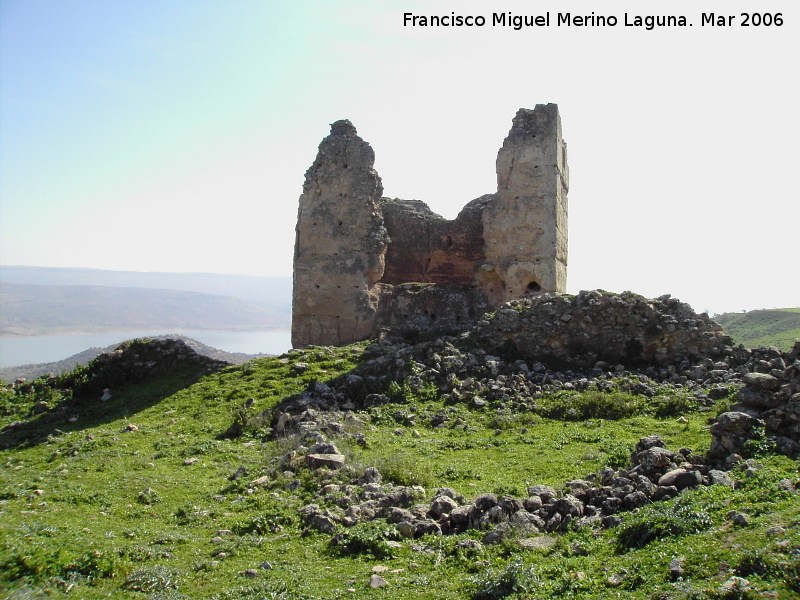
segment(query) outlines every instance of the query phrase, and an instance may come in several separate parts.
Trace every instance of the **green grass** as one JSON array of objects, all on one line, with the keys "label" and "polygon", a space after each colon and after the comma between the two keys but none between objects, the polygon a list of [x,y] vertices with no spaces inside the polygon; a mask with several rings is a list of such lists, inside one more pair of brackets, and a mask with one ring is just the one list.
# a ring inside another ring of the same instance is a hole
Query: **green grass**
[{"label": "green grass", "polygon": [[[754,597],[792,598],[800,592],[793,578],[800,573],[800,501],[777,484],[782,479],[800,479],[799,462],[770,455],[759,458],[763,468],[736,488],[704,488],[626,516],[623,525],[613,530],[568,532],[546,549],[529,549],[517,538],[477,549],[463,542],[483,536],[480,532],[402,541],[384,520],[349,528],[334,544],[330,535],[305,530],[298,513],[328,476],[304,470],[283,475],[275,466],[293,440],[266,439],[267,423],[257,415],[313,382],[349,371],[359,361],[363,344],[339,349],[320,348],[231,367],[192,383],[191,373],[179,373],[117,390],[109,403],[64,404],[69,409],[55,420],[31,414],[33,404],[45,397],[53,406],[66,399],[40,383],[25,394],[2,393],[0,428],[19,420],[23,424],[2,434],[0,482],[0,592],[11,598],[69,597],[80,598],[490,598],[506,596],[536,598],[721,598],[717,588],[734,573],[750,580]],[[580,478],[609,464],[623,464],[639,437],[658,432],[672,449],[689,446],[696,454],[708,450],[707,412],[688,412],[684,423],[672,416],[659,419],[646,398],[630,394],[613,398],[572,397],[577,406],[629,406],[614,419],[590,418],[563,420],[564,394],[540,400],[558,419],[533,412],[518,414],[446,404],[430,388],[362,413],[335,442],[349,463],[332,481],[344,481],[375,465],[387,481],[424,487],[427,502],[437,487],[450,486],[470,500],[483,491],[523,496],[529,484],[548,484],[561,488],[565,480]],[[653,540],[639,548],[628,541],[643,523],[654,523]],[[702,513],[701,527],[672,530],[676,515]],[[729,510],[744,511],[752,518],[750,527],[735,527],[725,517]],[[680,556],[686,573],[682,581],[670,582],[668,564]],[[371,591],[369,578],[379,565],[389,586]],[[234,422],[244,426],[239,437],[225,437]],[[270,482],[257,488],[249,483],[266,474]],[[296,361],[310,364],[302,374],[291,368]]]},{"label": "green grass", "polygon": [[800,340],[800,308],[787,308],[770,310],[758,310],[741,313],[726,313],[713,317],[736,342],[748,347],[753,348],[760,346],[775,346],[785,351],[789,350],[796,340]]}]

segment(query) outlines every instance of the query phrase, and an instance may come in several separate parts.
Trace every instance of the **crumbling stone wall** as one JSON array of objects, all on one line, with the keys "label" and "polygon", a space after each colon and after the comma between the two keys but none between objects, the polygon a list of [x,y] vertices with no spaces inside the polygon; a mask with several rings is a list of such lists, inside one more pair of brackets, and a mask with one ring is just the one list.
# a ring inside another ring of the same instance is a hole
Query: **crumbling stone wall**
[{"label": "crumbling stone wall", "polygon": [[411,282],[432,283],[472,286],[475,274],[475,265],[483,259],[485,254],[484,246],[482,210],[494,196],[487,195],[470,202],[454,220],[447,220],[432,212],[428,206],[417,200],[383,199],[381,205],[385,225],[390,234],[391,242],[387,248],[385,273],[382,281],[393,285]]},{"label": "crumbling stone wall", "polygon": [[292,340],[296,348],[312,344],[344,344],[370,337],[387,325],[411,337],[453,333],[479,318],[487,310],[511,299],[534,296],[546,292],[563,292],[566,286],[568,170],[557,105],[551,104],[519,110],[497,158],[498,190],[469,202],[455,220],[443,219],[421,201],[382,198],[382,183],[374,168],[374,153],[349,121],[337,121],[320,145],[316,160],[307,172],[299,207],[295,250]]},{"label": "crumbling stone wall", "polygon": [[483,214],[486,260],[479,271],[479,283],[489,294],[492,305],[544,291],[563,292],[566,288],[567,244],[567,204],[568,174],[566,147],[561,137],[561,125],[556,104],[549,104],[532,110],[521,109],[516,115],[510,132],[498,154],[497,163],[498,192]]}]

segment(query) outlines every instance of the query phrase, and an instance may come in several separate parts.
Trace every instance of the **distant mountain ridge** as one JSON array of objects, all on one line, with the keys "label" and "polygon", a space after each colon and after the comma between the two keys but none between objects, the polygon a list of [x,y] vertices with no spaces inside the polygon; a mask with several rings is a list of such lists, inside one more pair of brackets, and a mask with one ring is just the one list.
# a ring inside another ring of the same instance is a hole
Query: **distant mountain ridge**
[{"label": "distant mountain ridge", "polygon": [[247,330],[283,326],[285,322],[281,315],[233,297],[172,290],[92,286],[61,286],[12,284],[4,283],[0,288],[0,334],[31,335],[76,332],[99,332],[117,329],[146,329],[157,328]]},{"label": "distant mountain ridge", "polygon": [[0,266],[0,334],[23,335],[69,332],[94,332],[112,330],[155,328],[250,330],[286,327],[291,321],[291,278],[274,278],[196,273],[145,273],[83,269],[38,267]]},{"label": "distant mountain ridge", "polygon": [[81,268],[16,266],[0,265],[0,284],[9,283],[43,285],[78,285],[176,290],[230,296],[267,308],[291,312],[292,277],[264,277],[240,275],[205,273],[182,273],[119,271]]},{"label": "distant mountain ridge", "polygon": [[785,308],[781,309],[769,309],[757,310],[740,313],[725,313],[713,317],[736,342],[748,347],[754,348],[760,346],[775,346],[784,350],[790,350],[795,340],[800,340],[800,308]]}]

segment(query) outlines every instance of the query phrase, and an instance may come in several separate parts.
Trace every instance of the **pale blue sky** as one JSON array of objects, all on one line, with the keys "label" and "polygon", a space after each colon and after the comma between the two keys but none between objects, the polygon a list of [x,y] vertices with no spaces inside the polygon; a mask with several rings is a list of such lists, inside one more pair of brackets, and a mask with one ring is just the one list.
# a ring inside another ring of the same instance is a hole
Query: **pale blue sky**
[{"label": "pale blue sky", "polygon": [[[516,109],[546,102],[559,103],[571,166],[569,289],[630,289],[650,296],[671,293],[701,310],[724,311],[800,304],[800,285],[793,265],[800,212],[795,178],[800,98],[794,73],[800,49],[799,16],[789,0],[778,0],[770,9],[784,13],[784,27],[702,29],[696,2],[537,2],[249,0],[0,0],[0,263],[159,271],[195,271],[290,275],[297,201],[305,173],[332,121],[348,117],[374,148],[386,195],[421,199],[450,218],[468,201],[495,188],[494,160]],[[529,14],[570,10],[623,16],[644,6],[650,14],[687,14],[694,27],[651,31],[625,27],[584,29],[412,29],[402,27],[402,12],[482,14],[490,17],[493,10]],[[704,2],[703,10],[734,15],[755,7],[751,2]]]}]

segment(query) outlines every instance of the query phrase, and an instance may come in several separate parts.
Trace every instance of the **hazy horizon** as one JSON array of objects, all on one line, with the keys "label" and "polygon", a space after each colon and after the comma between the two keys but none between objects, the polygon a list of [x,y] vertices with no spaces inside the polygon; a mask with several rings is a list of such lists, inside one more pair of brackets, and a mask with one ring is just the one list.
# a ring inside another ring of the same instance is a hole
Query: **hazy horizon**
[{"label": "hazy horizon", "polygon": [[[166,276],[199,276],[228,277],[250,279],[291,282],[292,276],[267,276],[232,273],[188,272],[142,271],[120,271],[108,269],[99,269],[83,267],[53,267],[37,265],[6,265],[0,264],[0,270],[6,268],[35,269],[51,269],[69,271],[83,271],[114,274],[124,274]],[[780,306],[764,306],[746,309],[719,311],[710,311],[709,315],[728,313],[737,313],[755,310],[777,310],[791,308],[798,308],[798,306],[789,304]],[[241,293],[234,293],[233,297],[241,297]],[[0,273],[0,287],[4,282]],[[91,285],[89,284],[62,284],[66,285]],[[694,306],[695,311],[704,312]],[[620,290],[624,291],[631,291],[636,292],[636,290]],[[43,284],[47,285],[58,285],[56,284]],[[686,302],[684,299],[678,298],[680,300]],[[287,300],[291,300],[289,295]]]}]

